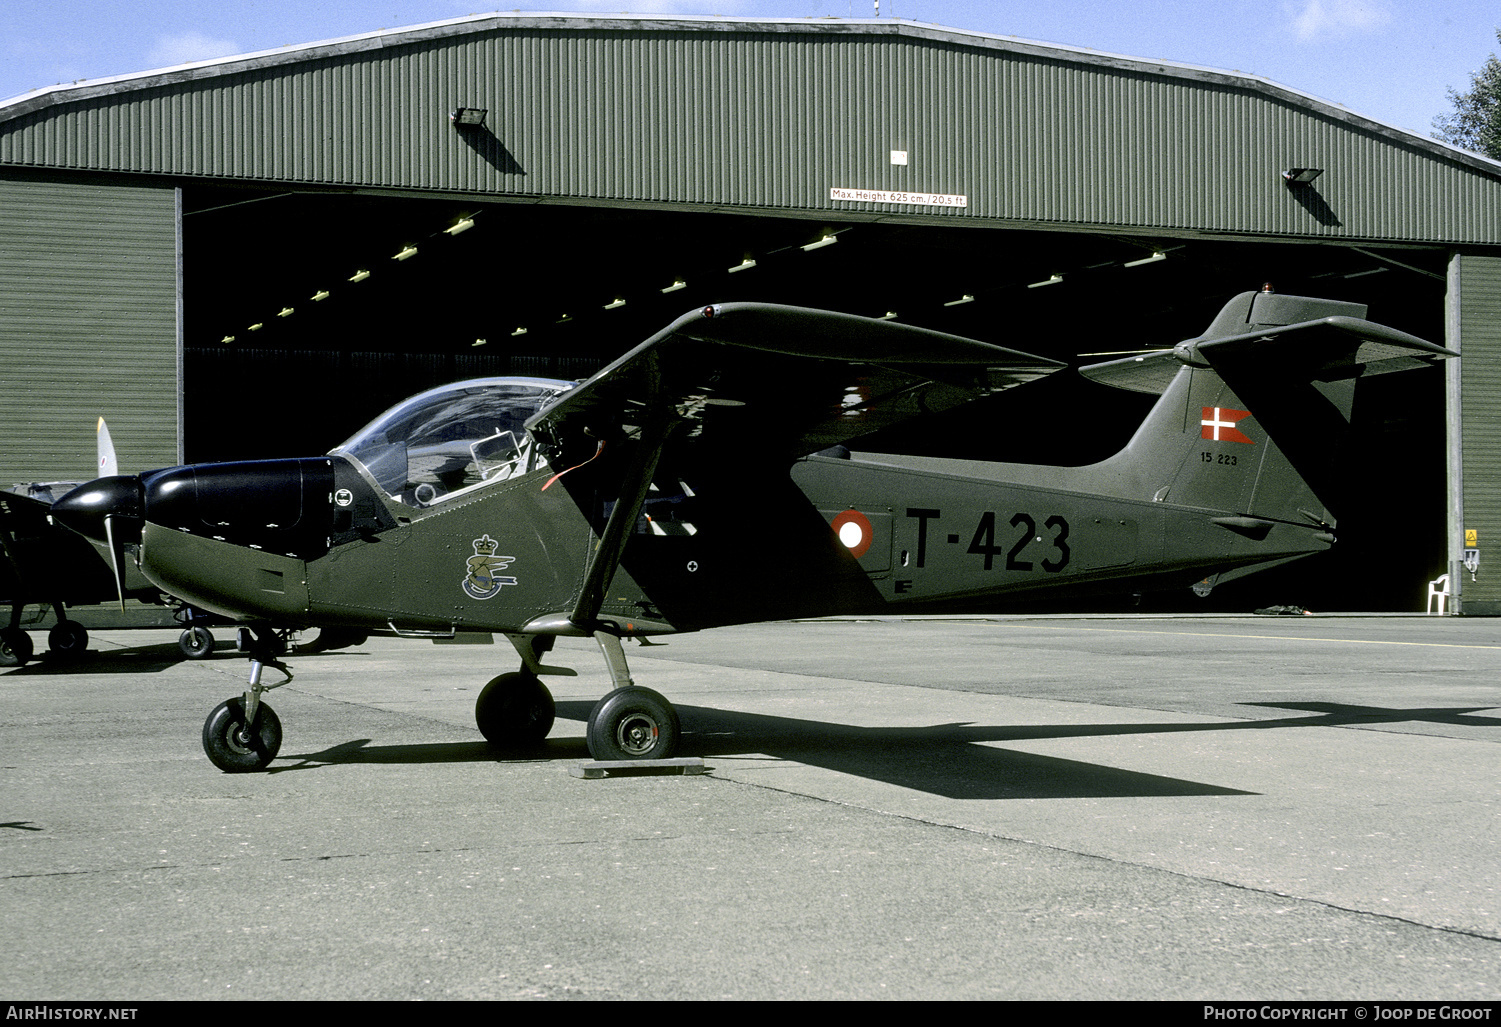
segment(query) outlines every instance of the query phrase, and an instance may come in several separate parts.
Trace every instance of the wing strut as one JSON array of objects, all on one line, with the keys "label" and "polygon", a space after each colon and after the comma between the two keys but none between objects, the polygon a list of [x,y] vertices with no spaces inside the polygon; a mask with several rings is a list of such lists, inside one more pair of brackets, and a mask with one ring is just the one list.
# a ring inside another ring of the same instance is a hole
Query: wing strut
[{"label": "wing strut", "polygon": [[607,592],[648,492],[666,441],[682,420],[666,399],[660,396],[642,427],[637,442],[637,451],[621,483],[620,492],[585,575],[578,600],[569,619],[576,626],[593,633],[596,618],[603,606]]}]

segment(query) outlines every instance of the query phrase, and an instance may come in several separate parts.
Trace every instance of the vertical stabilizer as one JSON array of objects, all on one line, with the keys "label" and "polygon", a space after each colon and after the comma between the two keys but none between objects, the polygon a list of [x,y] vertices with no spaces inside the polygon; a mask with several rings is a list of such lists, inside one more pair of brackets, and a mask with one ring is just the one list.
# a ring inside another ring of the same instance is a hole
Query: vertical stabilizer
[{"label": "vertical stabilizer", "polygon": [[1247,292],[1229,301],[1204,334],[1164,351],[1080,369],[1089,378],[1119,387],[1160,394],[1161,398],[1122,453],[1087,470],[1128,496],[1266,520],[1333,525],[1341,502],[1341,472],[1349,444],[1355,381],[1362,376],[1419,367],[1455,354],[1425,341],[1364,319],[1364,305],[1305,297]]}]

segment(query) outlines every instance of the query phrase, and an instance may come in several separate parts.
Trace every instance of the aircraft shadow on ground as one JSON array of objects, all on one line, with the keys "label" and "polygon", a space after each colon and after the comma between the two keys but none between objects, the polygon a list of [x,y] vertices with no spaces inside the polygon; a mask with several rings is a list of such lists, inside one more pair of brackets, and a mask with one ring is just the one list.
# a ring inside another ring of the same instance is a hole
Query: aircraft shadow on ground
[{"label": "aircraft shadow on ground", "polygon": [[[207,659],[189,660],[174,642],[106,650],[89,650],[83,653],[65,656],[43,651],[22,667],[9,669],[6,673],[33,676],[81,674],[156,673],[185,662],[209,662],[238,661],[242,673],[248,675],[248,661],[245,654],[237,650],[233,641],[221,642]],[[298,651],[286,664],[295,671],[296,664],[309,659],[339,658],[365,654],[355,649]]]},{"label": "aircraft shadow on ground", "polygon": [[[955,723],[916,727],[867,728],[850,725],[697,707],[679,707],[684,734],[680,752],[709,758],[761,754],[950,798],[975,799],[1142,797],[1250,794],[1236,789],[977,743],[1047,737],[1025,728]],[[559,703],[559,715],[586,721],[590,703]],[[1097,726],[1092,735],[1114,733],[1109,727]]]},{"label": "aircraft shadow on ground", "polygon": [[[1312,727],[1355,727],[1416,721],[1458,726],[1501,726],[1501,718],[1473,716],[1484,708],[1387,708],[1323,702],[1291,703],[1243,703],[1255,707],[1304,711],[1312,716],[1201,723],[1160,723],[992,726],[958,723],[913,727],[874,728],[698,707],[678,707],[683,729],[681,754],[715,758],[768,756],[951,798],[977,799],[1152,797],[1256,794],[1242,790],[1005,748],[994,743],[1149,734],[1259,730]],[[529,753],[503,754],[481,741],[380,746],[361,738],[319,752],[283,755],[269,773],[345,764],[408,764],[474,762],[541,762],[590,758],[583,738],[553,738]],[[585,722],[593,703],[566,700],[557,704],[558,717]]]},{"label": "aircraft shadow on ground", "polygon": [[[1435,707],[1391,708],[1325,702],[1294,703],[1282,702],[1252,702],[1239,705],[1260,708],[1298,710],[1321,715],[1316,717],[1291,718],[1284,720],[1254,722],[1247,726],[1302,726],[1352,727],[1415,722],[1455,727],[1486,727],[1501,728],[1501,707],[1440,708]],[[1483,710],[1496,710],[1498,715],[1486,717],[1473,716]]]},{"label": "aircraft shadow on ground", "polygon": [[119,674],[158,673],[187,660],[175,642],[157,644],[104,651],[94,650],[67,656],[46,652],[38,652],[33,660],[20,667],[10,669],[5,673],[26,676],[52,676],[78,674]]},{"label": "aircraft shadow on ground", "polygon": [[[589,758],[583,738],[573,739],[549,740],[545,745],[526,753],[503,754],[482,740],[381,746],[371,745],[372,739],[356,739],[316,752],[293,754],[283,752],[267,771],[272,774],[335,765],[358,764],[408,764],[547,762],[558,759]],[[299,761],[291,765],[283,765],[287,761]]]},{"label": "aircraft shadow on ground", "polygon": [[[680,753],[710,758],[761,754],[952,798],[971,799],[1170,796],[1247,794],[1240,790],[972,743],[1026,737],[1026,729],[955,724],[920,727],[877,729],[697,707],[678,707],[684,732]],[[541,762],[590,758],[584,738],[551,739],[529,754],[503,755],[482,741],[372,747],[369,739],[357,739],[316,753],[286,754],[269,771],[273,773],[330,765],[360,763]],[[567,700],[557,705],[560,718],[586,721],[593,703]],[[1109,734],[1110,728],[1095,727],[1090,734]]]},{"label": "aircraft shadow on ground", "polygon": [[[1244,706],[1305,711],[1317,715],[1237,721],[1113,724],[987,726],[967,722],[920,727],[871,728],[695,707],[679,707],[684,731],[682,750],[706,757],[762,753],[955,799],[1126,797],[1255,794],[1236,789],[1003,748],[992,743],[1152,734],[1262,730],[1316,727],[1357,727],[1412,722],[1501,728],[1501,718],[1472,716],[1482,708],[1389,708],[1320,702],[1312,703],[1248,703]],[[559,703],[559,715],[586,721],[590,703]]]}]

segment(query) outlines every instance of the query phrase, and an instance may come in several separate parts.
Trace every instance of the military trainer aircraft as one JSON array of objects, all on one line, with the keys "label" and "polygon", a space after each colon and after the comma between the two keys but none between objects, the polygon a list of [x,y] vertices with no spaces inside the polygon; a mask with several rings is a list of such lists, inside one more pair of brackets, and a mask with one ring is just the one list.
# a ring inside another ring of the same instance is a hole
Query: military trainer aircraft
[{"label": "military trainer aircraft", "polygon": [[500,631],[514,643],[522,666],[489,682],[476,702],[478,728],[496,747],[536,746],[550,731],[556,708],[541,676],[573,672],[543,664],[558,635],[595,638],[615,687],[592,708],[586,739],[595,760],[668,758],[679,742],[678,714],[664,697],[632,682],[621,640],[754,621],[821,615],[930,610],[1046,592],[1125,591],[1220,581],[1328,549],[1336,523],[1325,499],[1358,376],[1417,367],[1455,354],[1369,320],[1362,305],[1251,291],[1229,301],[1204,334],[1170,349],[1083,368],[1090,378],[1161,397],[1122,452],[1093,466],[1062,467],[851,453],[844,445],[874,430],[1014,387],[1064,365],[977,341],[853,315],[763,304],[724,303],[691,312],[581,384],[516,377],[466,381],[425,392],[388,411],[330,454],[314,458],[194,465],[92,481],[55,502],[55,520],[134,558],[148,579],[184,601],[248,625],[249,688],[212,711],[202,733],[208,757],[225,772],[262,770],[278,753],[282,726],[263,697],[262,668],[277,664],[279,631],[315,625],[423,637]]}]

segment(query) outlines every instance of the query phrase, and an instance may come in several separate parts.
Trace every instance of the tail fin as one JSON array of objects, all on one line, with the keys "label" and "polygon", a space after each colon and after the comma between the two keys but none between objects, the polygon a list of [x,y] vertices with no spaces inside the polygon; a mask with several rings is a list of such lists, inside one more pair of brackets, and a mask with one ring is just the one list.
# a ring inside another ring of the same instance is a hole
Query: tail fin
[{"label": "tail fin", "polygon": [[1351,442],[1349,429],[1355,381],[1362,376],[1417,368],[1457,354],[1405,333],[1365,320],[1365,305],[1296,296],[1246,292],[1229,301],[1204,334],[1165,351],[1081,368],[1094,381],[1162,396],[1124,451],[1092,469],[1129,495],[1180,505],[1225,511],[1252,519],[1333,525],[1340,506],[1341,453]]}]

